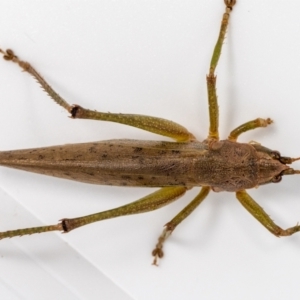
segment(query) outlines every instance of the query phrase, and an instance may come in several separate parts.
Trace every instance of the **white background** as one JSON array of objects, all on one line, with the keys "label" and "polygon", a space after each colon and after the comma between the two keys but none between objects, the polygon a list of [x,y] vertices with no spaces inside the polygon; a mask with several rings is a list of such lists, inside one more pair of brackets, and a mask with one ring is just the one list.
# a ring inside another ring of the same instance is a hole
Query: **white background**
[{"label": "white background", "polygon": [[[193,198],[199,189],[195,189],[174,204],[155,212],[96,223],[65,235],[51,233],[0,241],[0,299],[7,299],[221,299],[300,299],[300,234],[287,238],[275,238],[241,207],[232,193],[211,193],[201,207],[179,226],[165,245],[166,255],[158,268],[151,266],[151,252],[164,225]],[[185,126],[201,140],[207,136],[208,119],[205,78],[213,48],[217,37],[224,5],[222,0],[122,1],[10,1],[0,0],[0,48],[13,48],[19,56],[33,65],[68,102],[101,111],[148,114],[173,120]],[[280,151],[284,155],[299,156],[300,114],[300,2],[296,0],[240,0],[234,8],[220,63],[217,70],[221,136],[225,139],[231,129],[250,119],[258,117],[271,117],[276,122],[271,127],[247,133],[240,140],[246,142],[253,140]],[[25,148],[117,138],[164,139],[159,136],[125,126],[101,122],[69,119],[65,111],[53,103],[28,74],[23,73],[14,65],[0,60],[0,150]],[[153,190],[147,189],[94,186],[2,168],[0,174],[0,229],[4,230],[57,223],[61,217],[75,217],[119,206],[142,197]],[[300,220],[299,176],[283,178],[280,184],[265,186],[249,192],[283,228],[294,225]]]}]

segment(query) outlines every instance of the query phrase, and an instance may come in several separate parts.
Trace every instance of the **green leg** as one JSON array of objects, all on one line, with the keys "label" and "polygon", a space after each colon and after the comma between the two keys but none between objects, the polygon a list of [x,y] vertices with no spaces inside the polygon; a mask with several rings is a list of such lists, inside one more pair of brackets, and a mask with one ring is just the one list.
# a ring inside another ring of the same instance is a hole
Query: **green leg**
[{"label": "green leg", "polygon": [[16,236],[20,236],[51,231],[61,231],[65,233],[69,232],[79,227],[92,223],[121,216],[129,215],[152,211],[160,208],[174,201],[182,196],[186,192],[187,188],[185,187],[164,187],[155,192],[148,195],[136,201],[120,207],[113,209],[90,215],[71,219],[62,219],[60,223],[55,225],[46,226],[22,229],[4,232],[0,233],[0,239],[9,238]]},{"label": "green leg", "polygon": [[164,254],[162,248],[163,250],[163,245],[166,240],[180,223],[190,215],[200,204],[206,197],[210,191],[210,187],[203,187],[198,195],[181,211],[169,222],[166,224],[164,229],[162,233],[159,238],[155,248],[152,253],[154,257],[153,265],[157,265],[157,263],[158,259],[163,257]]},{"label": "green leg", "polygon": [[221,26],[218,39],[214,49],[210,64],[209,74],[207,76],[207,87],[208,95],[209,111],[210,123],[208,139],[214,139],[218,140],[219,138],[218,128],[219,122],[219,115],[217,98],[216,89],[216,81],[215,70],[217,66],[221,53],[222,47],[225,37],[226,32],[228,25],[230,14],[231,11],[236,2],[235,0],[225,0],[226,9],[222,19]]},{"label": "green leg", "polygon": [[174,122],[165,119],[142,115],[126,114],[119,114],[98,112],[96,111],[83,108],[78,105],[71,105],[67,102],[51,88],[51,87],[44,79],[30,64],[19,59],[12,50],[7,50],[6,52],[0,49],[0,53],[2,53],[5,60],[8,60],[18,64],[22,69],[30,74],[35,78],[50,97],[59,105],[66,109],[70,113],[72,118],[100,120],[114,122],[123,124],[135,127],[158,134],[172,138],[178,141],[188,141],[196,138],[184,127]]},{"label": "green leg", "polygon": [[231,131],[229,137],[228,135],[228,139],[232,141],[236,141],[239,135],[250,130],[251,130],[262,127],[266,127],[274,122],[269,118],[266,119],[258,118],[257,119],[249,121],[243,124]]},{"label": "green leg", "polygon": [[245,190],[244,190],[236,192],[236,196],[237,198],[244,207],[267,229],[273,234],[278,237],[283,236],[289,236],[299,231],[300,231],[300,226],[298,225],[285,229],[283,229],[274,223],[272,219],[265,212],[262,207],[257,204],[248,194]]}]

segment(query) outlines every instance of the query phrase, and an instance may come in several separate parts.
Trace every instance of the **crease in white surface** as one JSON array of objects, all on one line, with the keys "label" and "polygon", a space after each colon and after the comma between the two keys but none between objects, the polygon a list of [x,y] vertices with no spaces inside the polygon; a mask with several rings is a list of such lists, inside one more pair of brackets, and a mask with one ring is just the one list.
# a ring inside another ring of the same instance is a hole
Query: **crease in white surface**
[{"label": "crease in white surface", "polygon": [[0,277],[1,279],[1,284],[5,289],[5,291],[2,290],[0,293],[0,295],[5,295],[6,298],[4,298],[9,300],[18,299],[25,299],[20,293],[12,284],[11,282],[7,282],[5,279],[5,277],[1,275]]},{"label": "crease in white surface", "polygon": [[[26,246],[16,240],[10,240],[10,242],[23,253],[25,260],[29,259],[33,263],[51,277],[63,287],[69,291],[70,295],[70,299],[86,299],[80,288],[78,291],[78,285],[74,287],[74,278],[73,283],[65,279],[68,278],[65,273],[62,277],[62,274],[56,272],[39,257],[34,255],[28,250]],[[128,297],[128,294],[110,278],[92,262],[81,253],[70,243],[66,243],[62,237],[58,234],[55,234],[52,238],[56,243],[58,238],[64,246],[71,249],[72,253],[71,259],[78,255],[81,261],[80,265],[84,264],[86,267],[90,266],[94,268],[94,270],[100,273],[99,275],[110,281],[115,287],[119,289],[121,293],[125,293],[124,296],[124,300],[127,294]],[[0,192],[2,200],[5,195],[3,193],[7,194],[11,201],[15,201],[21,208],[20,210],[27,213],[19,216],[20,217],[25,217],[26,214],[31,216],[30,218],[38,221],[37,223],[44,224],[37,215],[34,214],[20,202],[12,197],[5,189],[1,187],[2,193]],[[6,285],[10,287],[18,294],[19,294],[8,281],[5,280],[5,276],[1,275],[2,280]],[[0,246],[0,254],[1,252],[1,244]],[[70,259],[69,255],[66,259]],[[2,206],[5,203],[1,202]],[[9,257],[9,254],[5,255]],[[14,205],[13,203],[10,204]],[[81,269],[82,272],[82,266]]]}]

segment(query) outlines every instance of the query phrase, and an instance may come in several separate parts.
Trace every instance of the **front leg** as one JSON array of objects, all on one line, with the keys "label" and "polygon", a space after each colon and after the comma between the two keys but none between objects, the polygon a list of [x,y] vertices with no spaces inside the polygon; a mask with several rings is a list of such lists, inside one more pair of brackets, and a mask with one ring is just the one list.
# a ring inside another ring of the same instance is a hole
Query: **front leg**
[{"label": "front leg", "polygon": [[263,209],[263,208],[256,203],[245,190],[242,190],[235,193],[237,198],[244,207],[267,229],[273,234],[278,237],[283,236],[289,236],[299,231],[300,231],[300,226],[298,225],[285,229],[283,229],[274,223],[274,222],[269,216]]},{"label": "front leg", "polygon": [[267,127],[269,125],[273,123],[273,121],[269,118],[266,119],[258,118],[257,119],[249,121],[239,126],[230,132],[229,137],[228,135],[228,140],[235,141],[237,141],[237,138],[243,133],[248,131],[253,130],[257,128]]},{"label": "front leg", "polygon": [[99,112],[98,111],[86,109],[78,105],[71,105],[56,92],[52,88],[38,72],[27,62],[21,60],[15,55],[13,51],[9,49],[6,52],[0,49],[0,53],[2,53],[5,60],[11,61],[17,64],[25,71],[34,77],[39,83],[45,92],[59,105],[66,109],[70,113],[72,118],[89,119],[114,122],[139,128],[154,133],[172,138],[179,142],[193,140],[196,138],[186,128],[172,121],[160,118],[145,115],[125,114],[119,114]]}]

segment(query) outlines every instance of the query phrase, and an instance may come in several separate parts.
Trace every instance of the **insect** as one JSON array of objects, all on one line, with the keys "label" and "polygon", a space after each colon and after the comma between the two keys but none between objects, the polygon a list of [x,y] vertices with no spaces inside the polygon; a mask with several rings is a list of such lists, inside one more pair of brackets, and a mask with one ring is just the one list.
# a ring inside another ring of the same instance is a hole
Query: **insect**
[{"label": "insect", "polygon": [[53,100],[68,111],[73,119],[89,119],[114,122],[135,127],[172,138],[175,142],[124,140],[111,140],[91,143],[73,144],[33,149],[6,151],[0,152],[0,165],[28,171],[87,183],[103,185],[161,187],[158,191],[126,205],[90,215],[71,219],[65,218],[55,225],[13,230],[0,233],[0,239],[51,231],[60,231],[66,233],[80,227],[91,223],[121,216],[136,214],[155,210],[169,204],[182,196],[188,190],[194,187],[201,187],[199,194],[180,212],[170,221],[165,226],[152,253],[154,257],[153,264],[157,264],[159,258],[163,257],[163,244],[179,224],[195,210],[212,190],[216,192],[224,191],[235,192],[238,200],[263,226],[276,236],[288,236],[300,231],[300,224],[284,230],[275,224],[259,205],[251,197],[245,190],[265,184],[279,182],[284,175],[300,174],[300,170],[294,170],[289,165],[300,158],[282,157],[279,152],[267,148],[257,143],[238,143],[237,139],[242,133],[271,124],[273,120],[259,118],[251,120],[232,130],[226,140],[220,140],[218,130],[218,109],[215,72],[220,56],[231,12],[237,0],[225,0],[225,12],[222,19],[220,31],[210,64],[209,72],[206,79],[207,83],[210,125],[207,138],[203,141],[197,141],[192,133],[180,125],[168,120],[142,115],[105,113],[87,109],[77,105],[71,105],[55,92],[39,73],[28,63],[18,58],[12,50],[1,51],[5,60],[13,62],[35,78]]}]

